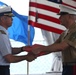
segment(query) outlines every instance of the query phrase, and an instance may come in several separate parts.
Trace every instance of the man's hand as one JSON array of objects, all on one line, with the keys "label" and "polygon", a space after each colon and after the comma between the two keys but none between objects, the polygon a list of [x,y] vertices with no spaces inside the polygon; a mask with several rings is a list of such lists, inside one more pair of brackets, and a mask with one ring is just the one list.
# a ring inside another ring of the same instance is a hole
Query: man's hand
[{"label": "man's hand", "polygon": [[32,61],[36,59],[37,57],[37,55],[36,55],[31,52],[30,51],[27,55],[27,61],[31,62]]},{"label": "man's hand", "polygon": [[[24,51],[28,52],[32,52],[34,54],[38,56],[44,55],[45,53],[40,51],[42,50],[38,48],[45,47],[44,45],[36,44],[34,44],[34,45],[22,48],[24,49]],[[38,49],[38,50],[37,51],[37,49]]]},{"label": "man's hand", "polygon": [[30,52],[32,47],[33,46],[23,46],[22,49],[22,51]]},{"label": "man's hand", "polygon": [[36,44],[32,46],[32,50],[31,51],[35,54],[39,56],[40,56],[45,54],[42,49],[44,49],[45,46],[37,44]]}]

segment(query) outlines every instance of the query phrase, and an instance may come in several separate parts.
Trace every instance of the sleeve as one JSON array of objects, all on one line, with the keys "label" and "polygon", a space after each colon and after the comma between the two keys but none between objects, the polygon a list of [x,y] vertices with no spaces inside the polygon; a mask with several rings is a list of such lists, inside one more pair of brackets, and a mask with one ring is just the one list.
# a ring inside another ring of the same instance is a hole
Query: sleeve
[{"label": "sleeve", "polygon": [[0,52],[2,55],[3,56],[8,55],[6,54],[11,54],[11,50],[12,52],[10,42],[8,36],[5,34],[1,34],[0,32]]},{"label": "sleeve", "polygon": [[76,31],[74,31],[70,33],[66,36],[65,41],[67,41],[67,43],[75,48],[76,48]]},{"label": "sleeve", "polygon": [[64,34],[64,31],[55,42],[56,43],[60,43]]}]

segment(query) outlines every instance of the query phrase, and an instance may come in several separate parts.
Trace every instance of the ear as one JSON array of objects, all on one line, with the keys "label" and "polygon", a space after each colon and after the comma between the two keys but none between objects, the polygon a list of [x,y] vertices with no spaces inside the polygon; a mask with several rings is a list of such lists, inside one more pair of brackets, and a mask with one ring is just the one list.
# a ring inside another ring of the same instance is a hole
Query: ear
[{"label": "ear", "polygon": [[76,14],[74,17],[76,21]]},{"label": "ear", "polygon": [[5,20],[6,22],[6,19],[3,15],[0,19],[0,21],[4,22]]},{"label": "ear", "polygon": [[69,15],[71,17],[68,17],[74,20],[74,15]]},{"label": "ear", "polygon": [[69,18],[72,18],[72,15],[68,15]]},{"label": "ear", "polygon": [[1,18],[1,21],[5,20],[4,19],[3,15]]},{"label": "ear", "polygon": [[1,18],[2,21],[6,20],[6,18],[7,17],[3,16]]}]

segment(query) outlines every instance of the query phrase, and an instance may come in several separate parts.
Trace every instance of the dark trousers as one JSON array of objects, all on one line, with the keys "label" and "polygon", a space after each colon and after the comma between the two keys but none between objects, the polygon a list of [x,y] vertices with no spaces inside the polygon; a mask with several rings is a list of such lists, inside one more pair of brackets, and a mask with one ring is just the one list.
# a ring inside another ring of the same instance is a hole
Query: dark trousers
[{"label": "dark trousers", "polygon": [[9,66],[0,66],[0,75],[10,75],[10,73]]},{"label": "dark trousers", "polygon": [[76,75],[76,65],[63,65],[63,70],[62,75]]}]

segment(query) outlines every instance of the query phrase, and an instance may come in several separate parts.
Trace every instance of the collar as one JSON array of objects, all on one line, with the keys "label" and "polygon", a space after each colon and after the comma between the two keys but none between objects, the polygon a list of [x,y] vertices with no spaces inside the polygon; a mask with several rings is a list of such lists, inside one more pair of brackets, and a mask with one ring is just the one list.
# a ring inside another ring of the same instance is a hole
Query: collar
[{"label": "collar", "polygon": [[8,33],[6,29],[2,26],[0,24],[0,30],[3,30],[8,36]]}]

